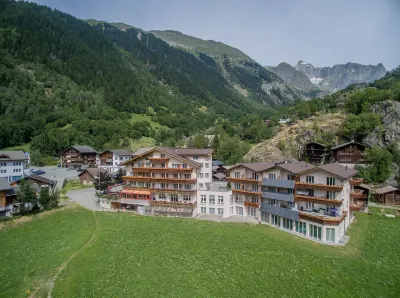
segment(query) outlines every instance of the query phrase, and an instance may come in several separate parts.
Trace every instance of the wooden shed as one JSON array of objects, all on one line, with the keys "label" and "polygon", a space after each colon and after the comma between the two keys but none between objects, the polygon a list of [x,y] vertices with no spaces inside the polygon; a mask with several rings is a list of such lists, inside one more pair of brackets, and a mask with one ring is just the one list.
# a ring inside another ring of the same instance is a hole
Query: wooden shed
[{"label": "wooden shed", "polygon": [[398,188],[391,186],[388,186],[380,188],[374,190],[373,192],[375,200],[375,201],[383,204],[396,205],[400,205],[400,191]]}]

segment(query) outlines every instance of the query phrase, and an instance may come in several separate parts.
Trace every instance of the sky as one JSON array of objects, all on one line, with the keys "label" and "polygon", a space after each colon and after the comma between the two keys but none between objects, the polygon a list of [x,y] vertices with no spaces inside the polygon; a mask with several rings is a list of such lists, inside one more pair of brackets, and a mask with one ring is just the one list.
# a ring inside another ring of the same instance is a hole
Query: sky
[{"label": "sky", "polygon": [[174,30],[203,39],[219,41],[239,49],[262,65],[276,65],[283,61],[294,65],[300,60],[319,66],[329,66],[351,62],[375,65],[382,62],[388,71],[400,65],[400,0],[200,0],[51,0],[35,0],[35,2],[69,13],[81,19],[94,19],[112,22],[122,22],[146,30]]}]

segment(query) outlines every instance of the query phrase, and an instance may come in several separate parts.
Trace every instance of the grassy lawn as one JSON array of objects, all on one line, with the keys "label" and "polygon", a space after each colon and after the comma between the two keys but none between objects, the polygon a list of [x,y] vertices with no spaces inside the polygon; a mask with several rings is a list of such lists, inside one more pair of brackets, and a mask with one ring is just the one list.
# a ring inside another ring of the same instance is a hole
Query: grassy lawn
[{"label": "grassy lawn", "polygon": [[30,143],[26,143],[26,144],[18,146],[2,148],[0,150],[5,151],[10,151],[23,150],[25,152],[29,152],[30,147]]},{"label": "grassy lawn", "polygon": [[[1,232],[0,252],[4,255],[0,263],[0,276],[7,276],[7,282],[0,285],[0,296],[22,296],[27,289],[33,289],[36,282],[44,279],[75,250],[94,233],[93,241],[78,253],[57,277],[52,293],[52,297],[150,297],[158,295],[172,297],[337,297],[397,297],[400,290],[400,249],[398,242],[400,235],[400,218],[389,218],[377,213],[371,216],[361,213],[349,232],[352,241],[345,247],[334,247],[317,244],[267,226],[250,225],[241,223],[220,223],[183,219],[143,217],[120,213],[97,213],[98,227],[95,233],[93,214],[80,208],[74,208]],[[12,284],[14,289],[6,292]]]},{"label": "grassy lawn", "polygon": [[133,113],[130,121],[133,123],[140,121],[148,121],[153,129],[157,129],[161,128],[166,129],[170,129],[167,127],[162,125],[157,122],[152,121],[151,117],[147,115],[143,114],[135,114]]}]

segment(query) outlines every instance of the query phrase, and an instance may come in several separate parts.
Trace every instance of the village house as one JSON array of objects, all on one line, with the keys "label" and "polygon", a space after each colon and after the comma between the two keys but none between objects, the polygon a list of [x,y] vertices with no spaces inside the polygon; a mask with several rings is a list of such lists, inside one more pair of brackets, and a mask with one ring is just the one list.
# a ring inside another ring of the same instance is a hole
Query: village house
[{"label": "village house", "polygon": [[28,161],[28,156],[21,150],[19,151],[0,151],[0,178],[6,178],[8,182],[16,181],[22,178],[24,174],[24,170],[26,169]]},{"label": "village house", "polygon": [[124,167],[121,164],[126,161],[132,158],[132,154],[133,154],[130,150],[122,149],[114,149],[112,150],[107,150],[99,154],[99,159],[98,166],[108,171],[109,172],[117,172],[120,168]]},{"label": "village house", "polygon": [[23,180],[29,184],[36,184],[40,187],[39,188],[45,187],[49,188],[50,191],[53,191],[55,189],[57,182],[57,181],[49,179],[39,175],[38,175],[33,174],[22,178],[21,179],[10,183],[11,186],[15,186],[20,185],[21,181]]},{"label": "village house", "polygon": [[88,166],[89,165],[95,165],[97,160],[97,154],[96,150],[89,146],[72,146],[62,152],[61,161],[61,167],[67,168],[80,169],[84,165]]},{"label": "village house", "polygon": [[347,165],[361,164],[365,163],[364,151],[368,146],[352,141],[331,148],[331,157],[333,162],[337,162],[341,164],[349,164]]},{"label": "village house", "polygon": [[317,142],[310,142],[305,145],[303,153],[304,159],[313,164],[319,164],[324,163],[325,159],[328,154],[327,155],[327,150],[325,145]]},{"label": "village house", "polygon": [[94,182],[100,178],[100,173],[106,173],[106,170],[102,168],[87,168],[81,172],[78,176],[81,183],[85,185],[90,185],[94,184]]},{"label": "village house", "polygon": [[394,205],[400,205],[400,191],[398,188],[391,186],[386,186],[381,188],[375,189],[373,191],[375,201],[381,203],[381,204]]},{"label": "village house", "polygon": [[6,178],[2,177],[0,179],[0,217],[5,216],[11,216],[13,207],[12,203],[12,199],[9,197],[7,197],[7,194],[12,188],[8,182]]}]

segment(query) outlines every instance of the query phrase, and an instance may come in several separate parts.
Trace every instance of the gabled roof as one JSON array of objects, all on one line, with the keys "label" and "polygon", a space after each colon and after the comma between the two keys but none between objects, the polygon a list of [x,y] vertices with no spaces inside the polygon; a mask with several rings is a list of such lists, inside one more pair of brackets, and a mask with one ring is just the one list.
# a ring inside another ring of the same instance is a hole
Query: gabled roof
[{"label": "gabled roof", "polygon": [[84,146],[70,146],[75,149],[81,153],[97,153],[97,151],[91,147],[86,145],[82,145]]},{"label": "gabled roof", "polygon": [[356,142],[352,141],[350,142],[344,143],[336,146],[332,148],[331,149],[331,150],[335,150],[339,149],[343,147],[345,147],[352,144],[357,145],[364,147],[369,147],[369,146]]},{"label": "gabled roof", "polygon": [[106,171],[105,169],[101,168],[87,168],[78,175],[79,176],[83,175],[86,171],[87,172],[94,178],[98,177],[100,173],[105,173]]},{"label": "gabled roof", "polygon": [[26,177],[22,178],[23,179],[27,179],[29,178],[33,180],[45,183],[50,185],[54,185],[56,182],[56,181],[43,177],[39,175],[31,174],[33,175],[30,175]]},{"label": "gabled roof", "polygon": [[306,146],[311,144],[315,144],[325,147],[327,146],[325,145],[324,144],[313,141],[311,142],[307,142],[309,143],[305,144]]},{"label": "gabled roof", "polygon": [[326,172],[334,175],[342,179],[346,180],[353,176],[357,175],[357,171],[349,167],[341,165],[342,164],[336,163],[331,163],[311,168],[310,170],[306,170],[300,173],[305,173],[309,171],[316,170],[322,170]]},{"label": "gabled roof", "polygon": [[301,172],[315,168],[315,166],[309,163],[302,161],[298,161],[300,162],[292,162],[282,163],[276,164],[276,166],[289,172],[293,174],[297,174]]},{"label": "gabled roof", "polygon": [[10,189],[6,192],[6,196],[17,196],[18,192],[20,188],[20,186],[12,186],[11,189]]},{"label": "gabled roof", "polygon": [[211,149],[205,149],[187,148],[175,148],[161,147],[162,149],[174,151],[175,154],[182,155],[190,155],[194,156],[201,155],[208,155],[212,154],[213,150]]},{"label": "gabled roof", "polygon": [[240,166],[245,167],[255,172],[259,172],[264,171],[273,167],[277,164],[273,162],[257,162],[255,163],[239,163],[232,166],[229,170],[231,170]]},{"label": "gabled roof", "polygon": [[17,150],[19,151],[0,151],[0,161],[15,161],[28,160],[28,158],[22,150]]},{"label": "gabled roof", "polygon": [[10,190],[11,188],[11,187],[6,178],[0,177],[0,191]]},{"label": "gabled roof", "polygon": [[130,156],[134,153],[132,151],[125,149],[114,149],[110,150],[107,150],[101,153],[107,152],[108,151],[113,153],[119,156]]},{"label": "gabled roof", "polygon": [[146,155],[155,151],[159,151],[160,152],[171,156],[186,163],[190,164],[199,169],[200,165],[200,164],[190,159],[180,155],[175,152],[174,148],[160,147],[155,147],[150,150],[146,151],[140,155],[135,155],[129,160],[122,163],[122,165],[125,165],[130,163],[135,160],[143,157]]},{"label": "gabled roof", "polygon": [[375,193],[380,194],[385,194],[391,192],[397,191],[398,189],[398,188],[391,186],[387,186],[385,187],[379,188],[374,190]]},{"label": "gabled roof", "polygon": [[144,153],[149,151],[153,149],[155,147],[143,147],[141,148],[140,148],[132,154],[133,158],[134,156],[138,156],[144,154]]}]

